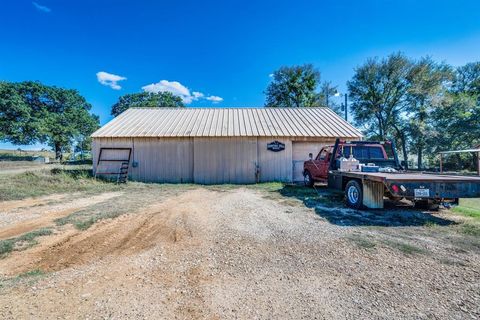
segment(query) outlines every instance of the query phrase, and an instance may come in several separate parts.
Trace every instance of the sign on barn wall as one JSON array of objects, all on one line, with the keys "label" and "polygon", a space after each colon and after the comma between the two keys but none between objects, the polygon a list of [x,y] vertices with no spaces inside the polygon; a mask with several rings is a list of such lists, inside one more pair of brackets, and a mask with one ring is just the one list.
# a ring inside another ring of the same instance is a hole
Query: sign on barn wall
[{"label": "sign on barn wall", "polygon": [[285,144],[278,141],[274,141],[272,142],[267,144],[267,149],[274,152],[278,152],[284,150],[285,148]]}]

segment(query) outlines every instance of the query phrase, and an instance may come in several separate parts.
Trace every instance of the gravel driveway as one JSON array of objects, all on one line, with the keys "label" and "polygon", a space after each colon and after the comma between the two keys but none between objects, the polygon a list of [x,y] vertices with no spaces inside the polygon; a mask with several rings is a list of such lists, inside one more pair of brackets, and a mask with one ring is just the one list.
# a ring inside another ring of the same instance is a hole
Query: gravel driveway
[{"label": "gravel driveway", "polygon": [[[396,216],[409,215],[413,222],[427,215],[436,223],[419,225],[402,221],[384,227],[381,222],[393,214],[388,212],[356,212],[328,205],[312,207],[308,198],[244,187],[218,188],[195,187],[157,201],[147,200],[142,208],[114,219],[102,220],[84,232],[67,225],[40,239],[39,244],[27,250],[13,253],[0,261],[0,275],[3,279],[0,297],[0,318],[141,319],[467,319],[478,319],[480,315],[480,252],[478,238],[467,237],[455,231],[454,220],[447,211],[432,215],[406,209],[392,210]],[[38,272],[40,276],[28,276]]]}]

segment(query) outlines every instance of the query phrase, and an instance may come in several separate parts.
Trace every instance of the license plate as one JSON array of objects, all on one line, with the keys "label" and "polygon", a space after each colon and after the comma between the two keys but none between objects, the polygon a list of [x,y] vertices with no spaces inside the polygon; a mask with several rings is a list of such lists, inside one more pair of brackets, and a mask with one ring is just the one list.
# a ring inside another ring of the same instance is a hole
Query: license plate
[{"label": "license plate", "polygon": [[415,198],[422,198],[429,197],[429,189],[414,189],[414,194]]}]

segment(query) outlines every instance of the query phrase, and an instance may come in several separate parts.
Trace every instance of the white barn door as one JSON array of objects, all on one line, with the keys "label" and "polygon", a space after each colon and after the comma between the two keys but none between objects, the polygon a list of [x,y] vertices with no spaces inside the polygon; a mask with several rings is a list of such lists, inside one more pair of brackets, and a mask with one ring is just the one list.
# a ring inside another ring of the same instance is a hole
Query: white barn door
[{"label": "white barn door", "polygon": [[256,166],[258,162],[257,155],[257,137],[242,137],[220,138],[215,137],[213,138],[194,138],[194,182],[204,184],[243,183],[256,183]]}]

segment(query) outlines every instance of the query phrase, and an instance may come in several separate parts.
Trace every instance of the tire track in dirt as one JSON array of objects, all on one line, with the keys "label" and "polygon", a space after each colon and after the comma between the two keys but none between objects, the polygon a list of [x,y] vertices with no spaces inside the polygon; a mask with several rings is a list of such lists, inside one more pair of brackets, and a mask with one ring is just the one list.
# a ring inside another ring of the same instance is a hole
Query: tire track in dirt
[{"label": "tire track in dirt", "polygon": [[51,201],[60,200],[68,196],[68,194],[56,194],[47,196],[35,198],[28,198],[20,200],[2,201],[0,203],[0,213],[4,213],[10,210],[19,208],[30,207],[45,204]]},{"label": "tire track in dirt", "polygon": [[[88,289],[99,295],[112,287],[138,291],[138,277],[149,279],[156,285],[152,288],[147,285],[141,288],[138,294],[145,295],[145,299],[151,299],[149,290],[158,290],[159,286],[163,289],[162,297],[173,303],[164,305],[166,314],[177,315],[184,318],[205,318],[205,315],[212,315],[210,308],[208,295],[204,292],[204,284],[214,280],[204,262],[208,260],[211,237],[215,229],[215,212],[208,211],[218,199],[218,193],[203,189],[196,189],[151,205],[134,213],[126,214],[114,219],[101,221],[85,231],[68,229],[55,235],[45,237],[38,246],[22,252],[16,252],[0,262],[0,270],[10,276],[37,269],[49,272],[69,273],[96,266],[88,278],[95,279],[95,288]],[[110,278],[113,271],[117,276]]]},{"label": "tire track in dirt", "polygon": [[192,198],[202,202],[205,196],[205,190],[194,190],[187,193],[150,206],[137,212],[120,216],[115,219],[102,221],[85,231],[79,231],[72,233],[58,233],[49,237],[48,245],[40,244],[32,249],[22,252],[17,252],[0,262],[2,270],[9,270],[15,274],[31,270],[40,269],[47,271],[57,271],[107,256],[118,256],[135,254],[153,247],[159,244],[165,245],[180,244],[186,239],[194,237],[193,226],[188,222],[190,211],[195,210],[190,205]]},{"label": "tire track in dirt", "polygon": [[[46,207],[42,207],[34,210],[12,213],[5,213],[0,215],[0,222],[2,217],[8,219],[12,218],[4,215],[15,215],[14,220],[15,218],[18,222],[14,223],[0,229],[0,240],[15,237],[34,230],[52,225],[55,219],[63,217],[92,205],[120,196],[121,192],[110,192],[87,198],[76,199],[68,203]],[[56,199],[61,199],[65,196],[55,198],[53,197],[48,198],[49,200]]]}]

